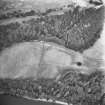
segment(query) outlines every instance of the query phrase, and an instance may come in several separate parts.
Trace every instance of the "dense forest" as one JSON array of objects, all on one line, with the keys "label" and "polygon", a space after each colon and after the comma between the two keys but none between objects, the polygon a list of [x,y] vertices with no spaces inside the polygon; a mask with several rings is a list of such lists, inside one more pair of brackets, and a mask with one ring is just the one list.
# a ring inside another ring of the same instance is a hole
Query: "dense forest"
[{"label": "dense forest", "polygon": [[[92,11],[94,12],[90,12],[90,9],[87,9],[86,14],[82,13],[84,12],[76,12],[79,11],[79,7],[75,8],[73,12],[65,12],[64,14],[60,15],[54,15],[50,16],[44,15],[40,15],[39,18],[34,19],[34,18],[29,19],[28,21],[23,20],[22,23],[16,22],[12,22],[8,24],[0,25],[0,40],[1,46],[7,46],[8,44],[3,45],[4,42],[10,43],[11,44],[13,42],[18,42],[28,40],[39,40],[54,41],[59,43],[63,45],[68,48],[78,51],[78,50],[83,51],[83,50],[88,48],[94,44],[96,40],[100,37],[100,33],[102,29],[102,22],[103,17],[102,16],[100,20],[100,15],[103,13],[99,11],[103,11],[103,7],[97,11],[95,10]],[[23,14],[22,15],[27,17],[36,13],[33,10],[27,13]],[[18,11],[17,14],[19,15],[21,15],[22,14],[21,13],[18,14]],[[12,15],[15,16],[15,15],[16,14]],[[95,18],[94,19],[94,20],[91,19]]]}]

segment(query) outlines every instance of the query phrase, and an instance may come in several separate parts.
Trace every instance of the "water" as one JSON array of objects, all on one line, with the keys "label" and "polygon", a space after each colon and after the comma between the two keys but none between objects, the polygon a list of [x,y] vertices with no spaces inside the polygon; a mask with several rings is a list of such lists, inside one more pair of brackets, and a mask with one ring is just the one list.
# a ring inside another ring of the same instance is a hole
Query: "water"
[{"label": "water", "polygon": [[11,96],[5,95],[0,95],[0,105],[59,105],[61,104],[50,103],[37,101],[29,100],[21,98]]}]

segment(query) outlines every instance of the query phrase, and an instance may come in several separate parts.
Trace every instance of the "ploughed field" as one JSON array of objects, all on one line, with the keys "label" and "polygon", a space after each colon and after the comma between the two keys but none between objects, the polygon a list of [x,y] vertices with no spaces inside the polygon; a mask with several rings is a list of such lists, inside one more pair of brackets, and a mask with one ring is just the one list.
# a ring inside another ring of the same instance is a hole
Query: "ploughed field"
[{"label": "ploughed field", "polygon": [[105,105],[104,93],[105,91],[104,74],[101,69],[102,57],[101,51],[97,52],[93,55],[85,54],[84,52],[91,48],[92,49],[101,37],[101,32],[103,29],[104,11],[104,7],[103,5],[97,9],[93,7],[87,8],[82,8],[78,6],[74,7],[72,4],[64,6],[61,5],[53,7],[49,6],[45,4],[46,8],[45,7],[41,9],[32,2],[29,4],[25,2],[21,2],[13,1],[10,2],[5,0],[0,3],[0,12],[1,10],[0,19],[0,93],[3,94],[11,95],[20,97],[25,98],[30,100],[45,99],[48,101],[51,99],[55,103],[59,101],[75,105]]}]

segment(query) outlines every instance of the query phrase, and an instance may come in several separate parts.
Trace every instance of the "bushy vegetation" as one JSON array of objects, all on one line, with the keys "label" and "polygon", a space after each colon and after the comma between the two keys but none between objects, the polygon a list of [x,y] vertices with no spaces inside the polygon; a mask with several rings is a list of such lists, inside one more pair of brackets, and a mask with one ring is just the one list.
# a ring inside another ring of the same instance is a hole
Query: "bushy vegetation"
[{"label": "bushy vegetation", "polygon": [[73,71],[69,70],[64,73],[63,74],[59,80],[59,81],[56,82],[53,80],[40,79],[36,81],[30,78],[24,79],[13,79],[15,80],[9,79],[0,79],[0,91],[10,95],[17,96],[27,96],[35,99],[40,98],[44,98],[48,99],[57,100],[69,103],[71,103],[74,105],[104,105],[105,103],[101,103],[103,102],[102,95],[103,95],[102,90],[102,81],[103,77],[102,73],[98,72],[91,74],[90,76],[84,75],[79,74]]},{"label": "bushy vegetation", "polygon": [[[8,42],[8,44],[12,42],[16,42],[32,40],[43,40],[48,41],[55,40],[59,42],[66,47],[77,51],[83,51],[83,50],[88,48],[94,44],[96,40],[100,37],[100,33],[102,29],[103,24],[102,23],[103,17],[100,17],[100,15],[102,15],[103,8],[102,8],[98,10],[93,9],[92,12],[88,9],[84,12],[86,13],[85,15],[83,11],[81,12],[79,12],[79,7],[75,8],[73,12],[69,11],[61,15],[54,15],[50,16],[44,15],[40,15],[39,18],[35,19],[34,18],[27,21],[23,21],[23,23],[16,23],[14,22],[10,24],[4,25],[0,25],[0,38],[1,46],[3,46],[3,42]],[[25,16],[29,16],[35,14],[34,10],[24,13],[21,13],[15,12],[13,16],[16,16],[21,17],[23,14],[24,18]],[[11,18],[11,15],[10,16]],[[95,20],[92,20],[93,19]]]},{"label": "bushy vegetation", "polygon": [[38,13],[37,13],[33,10],[28,11],[24,13],[23,11],[19,10],[17,11],[9,12],[1,14],[0,17],[1,20],[13,18],[20,18],[29,16],[38,15]]}]

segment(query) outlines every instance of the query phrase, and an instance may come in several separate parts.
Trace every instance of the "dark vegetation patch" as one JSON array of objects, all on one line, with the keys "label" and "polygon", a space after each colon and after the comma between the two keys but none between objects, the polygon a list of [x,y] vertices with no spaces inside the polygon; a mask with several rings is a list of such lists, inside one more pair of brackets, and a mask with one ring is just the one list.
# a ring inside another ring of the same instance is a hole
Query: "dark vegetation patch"
[{"label": "dark vegetation patch", "polygon": [[78,51],[82,51],[90,47],[96,42],[99,37],[100,39],[100,33],[102,29],[103,23],[103,15],[104,7],[100,7],[102,8],[95,10],[97,9],[89,8],[91,9],[86,9],[84,13],[84,11],[79,12],[79,7],[76,7],[73,12],[69,11],[64,13],[65,14],[60,15],[46,16],[48,15],[43,16],[39,16],[41,17],[36,19],[31,19],[28,21],[23,21],[23,23],[14,22],[9,24],[1,25],[0,26],[0,46],[1,50],[2,48],[10,46],[11,44],[25,41],[36,40],[42,40],[55,42],[60,44],[68,48]]},{"label": "dark vegetation patch", "polygon": [[65,72],[57,82],[53,80],[49,80],[41,79],[36,81],[30,78],[24,79],[13,79],[15,80],[9,79],[0,79],[0,91],[10,95],[22,97],[23,96],[28,96],[35,99],[40,98],[46,98],[47,100],[51,99],[55,101],[56,100],[63,101],[68,103],[72,103],[74,105],[104,105],[105,103],[102,104],[103,98],[102,100],[103,95],[102,90],[102,85],[103,76],[101,72],[96,72],[88,76],[86,75],[79,74],[73,71],[69,71],[69,70]]},{"label": "dark vegetation patch", "polygon": [[45,11],[42,10],[42,12],[39,5],[37,5],[37,3],[30,1],[32,2],[29,2],[25,1],[27,2],[22,2],[19,0],[10,0],[6,1],[4,0],[0,0],[0,18],[1,20],[6,19],[15,18],[19,18],[29,16],[33,16],[38,15],[36,16],[44,15],[48,15],[46,14],[53,12],[51,11],[56,11],[56,8],[50,8],[52,7],[45,9]]}]

